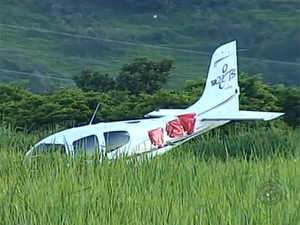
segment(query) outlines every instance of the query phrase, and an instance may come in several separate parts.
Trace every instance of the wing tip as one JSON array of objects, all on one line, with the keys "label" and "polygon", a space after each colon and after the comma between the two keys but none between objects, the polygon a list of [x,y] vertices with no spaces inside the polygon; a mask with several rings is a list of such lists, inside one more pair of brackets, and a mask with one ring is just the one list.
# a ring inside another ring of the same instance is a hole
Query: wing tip
[{"label": "wing tip", "polygon": [[271,115],[271,116],[264,119],[264,121],[269,121],[275,119],[284,115],[286,113],[273,113],[273,115]]}]

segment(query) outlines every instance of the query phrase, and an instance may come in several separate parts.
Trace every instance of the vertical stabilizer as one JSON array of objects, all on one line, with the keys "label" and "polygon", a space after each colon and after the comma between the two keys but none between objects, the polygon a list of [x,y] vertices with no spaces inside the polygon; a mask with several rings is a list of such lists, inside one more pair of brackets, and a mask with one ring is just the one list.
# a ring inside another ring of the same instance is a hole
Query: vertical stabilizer
[{"label": "vertical stabilizer", "polygon": [[189,108],[197,111],[204,111],[212,108],[225,102],[227,102],[226,106],[227,110],[234,111],[239,111],[239,103],[238,99],[239,91],[238,83],[237,62],[237,57],[236,42],[235,40],[228,43],[222,45],[216,49],[213,53],[211,57],[206,83],[204,91],[202,95],[196,103]]}]

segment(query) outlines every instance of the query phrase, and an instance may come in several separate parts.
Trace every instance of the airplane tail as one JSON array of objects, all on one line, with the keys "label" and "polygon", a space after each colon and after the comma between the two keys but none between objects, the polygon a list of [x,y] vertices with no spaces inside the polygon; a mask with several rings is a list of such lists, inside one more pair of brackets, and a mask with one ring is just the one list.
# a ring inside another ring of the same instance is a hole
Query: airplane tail
[{"label": "airplane tail", "polygon": [[239,111],[239,98],[238,100],[239,92],[238,80],[237,59],[236,42],[235,40],[228,43],[222,45],[217,48],[213,53],[211,57],[207,78],[204,90],[201,96],[198,101],[189,108],[196,111],[205,111],[222,104],[226,105],[230,111]]},{"label": "airplane tail", "polygon": [[219,121],[242,120],[271,120],[283,115],[283,113],[271,112],[247,111],[239,111],[239,96],[240,92],[238,82],[237,53],[236,40],[233,40],[218,47],[213,53],[211,57],[207,78],[204,90],[201,97],[192,105],[186,109],[163,109],[146,114],[145,117],[163,117],[169,115],[178,115],[184,113],[190,113],[204,114],[209,111],[209,116],[204,115],[200,120],[207,121]]},{"label": "airplane tail", "polygon": [[235,40],[222,45],[215,50],[212,55],[204,91],[198,101],[187,109],[190,110],[201,113],[212,110],[209,116],[205,116],[200,120],[205,121],[219,121],[262,120],[266,121],[274,119],[283,115],[285,113],[273,112],[247,111],[239,111],[239,94],[240,94],[238,82],[237,53],[236,41]]}]

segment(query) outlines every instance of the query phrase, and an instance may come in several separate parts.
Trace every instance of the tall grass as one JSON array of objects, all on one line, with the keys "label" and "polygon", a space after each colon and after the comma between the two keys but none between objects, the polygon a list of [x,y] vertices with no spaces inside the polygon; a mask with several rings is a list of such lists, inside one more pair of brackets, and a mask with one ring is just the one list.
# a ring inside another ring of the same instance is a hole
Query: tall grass
[{"label": "tall grass", "polygon": [[[234,132],[224,136],[210,133],[200,138],[188,143],[165,155],[140,164],[128,164],[125,159],[113,162],[95,163],[87,163],[81,158],[62,157],[55,154],[37,157],[30,160],[24,160],[23,155],[30,145],[38,139],[37,135],[31,135],[16,133],[10,128],[0,128],[1,143],[0,148],[0,210],[1,224],[78,224],[186,224],[262,224],[266,225],[275,224],[297,224],[300,220],[300,185],[299,170],[300,162],[295,160],[294,156],[299,150],[299,135],[298,131],[265,130]],[[259,201],[257,197],[260,192],[261,185],[270,180],[278,182],[281,188],[282,198],[277,204],[269,205]]]}]

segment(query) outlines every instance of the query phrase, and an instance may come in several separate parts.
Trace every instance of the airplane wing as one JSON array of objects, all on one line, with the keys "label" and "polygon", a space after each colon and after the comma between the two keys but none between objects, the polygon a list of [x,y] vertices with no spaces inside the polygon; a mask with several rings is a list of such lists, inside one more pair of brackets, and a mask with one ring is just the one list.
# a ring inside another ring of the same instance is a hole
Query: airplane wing
[{"label": "airplane wing", "polygon": [[238,111],[237,113],[231,114],[221,114],[206,116],[201,120],[204,121],[213,121],[232,120],[261,120],[268,121],[274,119],[283,115],[284,113],[273,112],[269,112],[251,111]]},{"label": "airplane wing", "polygon": [[144,117],[149,118],[156,118],[163,117],[169,115],[178,114],[184,111],[183,109],[161,109],[159,110],[150,112],[150,113],[144,115]]}]

